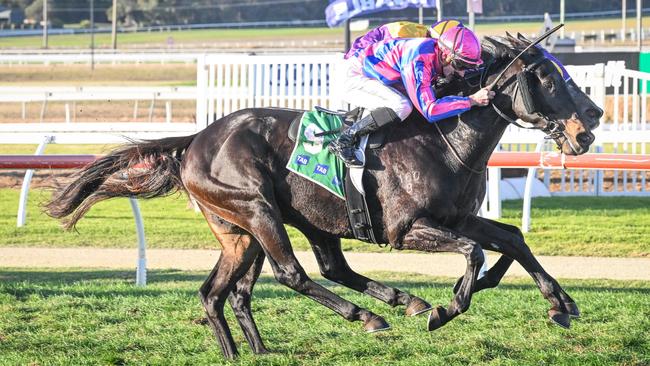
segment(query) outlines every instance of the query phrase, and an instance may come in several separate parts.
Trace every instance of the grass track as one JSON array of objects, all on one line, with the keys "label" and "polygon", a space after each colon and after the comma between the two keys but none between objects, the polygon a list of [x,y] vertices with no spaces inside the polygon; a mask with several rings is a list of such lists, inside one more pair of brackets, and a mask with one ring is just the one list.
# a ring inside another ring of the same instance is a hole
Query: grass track
[{"label": "grass track", "polygon": [[[646,197],[556,197],[549,199],[533,199],[533,231],[525,236],[535,254],[554,255],[618,256],[642,257],[650,255],[650,198]],[[34,190],[30,195],[30,200],[27,226],[20,229],[15,228],[19,191],[15,189],[0,189],[0,246],[69,247],[122,247],[131,248],[135,246],[136,236],[130,207],[126,199],[109,200],[97,204],[77,226],[79,232],[63,232],[56,221],[40,213],[38,204],[48,200],[48,195],[44,191]],[[148,246],[154,248],[218,248],[217,244],[201,215],[188,208],[185,196],[179,195],[140,202],[144,220]],[[516,225],[520,225],[521,201],[506,201],[503,206],[504,217],[501,221]],[[365,244],[351,240],[344,240],[344,248],[348,250],[370,252],[387,250],[378,246]],[[309,246],[305,238],[295,229],[287,228],[295,250],[308,250]]]},{"label": "grass track", "polygon": [[[194,323],[203,316],[196,293],[207,272],[151,271],[147,288],[133,287],[132,272],[65,270],[61,271],[0,269],[0,364],[78,365],[93,364],[168,364],[297,365],[486,365],[646,365],[650,363],[650,284],[645,282],[597,281],[563,281],[564,286],[581,307],[583,317],[573,322],[571,331],[550,324],[546,318],[547,303],[529,280],[507,280],[499,288],[475,294],[471,309],[446,326],[432,333],[426,331],[426,316],[407,318],[403,316],[403,308],[392,308],[373,299],[325,281],[320,281],[342,296],[385,317],[392,326],[390,331],[370,335],[363,332],[360,323],[349,323],[329,310],[265,277],[261,278],[254,292],[253,307],[258,326],[267,346],[276,353],[268,356],[252,356],[229,308],[226,313],[242,356],[237,362],[225,362],[208,327]],[[436,303],[447,304],[451,297],[452,279],[401,274],[375,273],[374,277]]]}]

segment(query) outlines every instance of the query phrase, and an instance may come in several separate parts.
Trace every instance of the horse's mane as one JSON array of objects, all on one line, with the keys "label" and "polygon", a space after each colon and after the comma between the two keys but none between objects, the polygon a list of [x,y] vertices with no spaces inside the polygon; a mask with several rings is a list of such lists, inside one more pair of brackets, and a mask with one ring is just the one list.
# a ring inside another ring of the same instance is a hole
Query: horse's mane
[{"label": "horse's mane", "polygon": [[[532,42],[517,32],[517,38],[507,32],[505,37],[497,36],[485,37],[482,43],[482,59],[485,65],[502,65],[509,62]],[[468,95],[477,89],[479,81],[481,77],[481,72],[473,72],[475,73],[466,74],[465,79],[456,78],[452,81],[436,86],[436,95]],[[543,52],[537,47],[531,47],[521,58],[524,62],[529,63],[541,56]],[[491,70],[496,71],[493,67]]]},{"label": "horse's mane", "polygon": [[[519,33],[517,33],[517,38],[506,32],[506,37],[497,36],[485,37],[482,43],[482,58],[485,63],[499,63],[509,61],[515,57],[532,42]],[[536,58],[542,55],[542,51],[537,47],[531,47],[522,57],[523,61],[527,63]]]}]

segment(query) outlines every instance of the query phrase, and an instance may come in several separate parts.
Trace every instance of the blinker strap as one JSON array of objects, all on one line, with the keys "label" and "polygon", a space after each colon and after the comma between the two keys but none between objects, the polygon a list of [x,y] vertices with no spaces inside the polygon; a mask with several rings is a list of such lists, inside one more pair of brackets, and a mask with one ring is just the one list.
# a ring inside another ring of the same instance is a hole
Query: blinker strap
[{"label": "blinker strap", "polygon": [[534,114],[537,110],[535,101],[531,93],[530,89],[533,84],[535,76],[532,71],[525,70],[517,75],[517,79],[520,89],[523,103],[528,114]]}]

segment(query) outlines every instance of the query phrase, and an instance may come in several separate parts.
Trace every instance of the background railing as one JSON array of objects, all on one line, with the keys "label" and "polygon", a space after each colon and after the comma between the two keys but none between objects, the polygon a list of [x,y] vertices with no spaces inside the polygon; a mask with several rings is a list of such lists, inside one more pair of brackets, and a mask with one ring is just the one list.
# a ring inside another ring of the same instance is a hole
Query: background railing
[{"label": "background railing", "polygon": [[[145,88],[111,87],[106,89],[90,87],[60,91],[53,87],[41,87],[23,93],[14,88],[0,88],[0,101],[19,103],[30,102],[45,103],[54,99],[70,101],[90,99],[97,100],[139,99],[147,97],[152,103],[159,100],[191,99],[195,101],[195,122],[175,123],[168,112],[165,122],[123,122],[107,123],[73,122],[67,117],[67,123],[16,123],[0,124],[0,143],[41,143],[47,134],[49,141],[59,143],[111,143],[123,141],[123,137],[138,138],[154,138],[195,133],[214,121],[232,112],[245,108],[269,106],[286,108],[309,109],[317,105],[332,109],[344,108],[339,90],[342,80],[339,54],[281,55],[195,54],[197,71],[196,87],[174,88]],[[605,112],[601,125],[595,133],[597,138],[592,152],[645,154],[650,140],[650,134],[647,119],[649,74],[627,69],[621,61],[605,64],[567,67],[574,80]],[[528,181],[541,180],[551,195],[648,195],[647,183],[650,178],[646,172],[597,170],[593,171],[572,170],[565,172],[531,168],[528,172]],[[552,145],[545,143],[542,132],[508,128],[497,150],[504,151],[548,151],[553,149]],[[501,200],[499,192],[500,170],[491,169],[489,194],[484,212],[489,217],[499,217]],[[530,194],[523,193],[525,204],[530,201]]]}]

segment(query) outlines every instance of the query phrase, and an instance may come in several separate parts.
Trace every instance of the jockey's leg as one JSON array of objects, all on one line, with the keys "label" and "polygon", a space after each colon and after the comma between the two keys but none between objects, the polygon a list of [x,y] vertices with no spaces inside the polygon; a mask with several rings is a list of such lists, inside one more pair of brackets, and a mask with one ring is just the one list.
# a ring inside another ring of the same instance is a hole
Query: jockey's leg
[{"label": "jockey's leg", "polygon": [[349,166],[362,166],[363,162],[359,161],[354,153],[354,145],[360,136],[367,135],[392,122],[401,120],[391,108],[382,107],[371,111],[370,114],[364,117],[342,132],[336,140],[332,142],[329,146],[330,151],[336,154]]},{"label": "jockey's leg", "polygon": [[363,165],[356,158],[353,152],[353,145],[359,137],[370,133],[382,126],[396,121],[405,120],[410,114],[413,108],[409,99],[401,92],[377,80],[366,77],[360,70],[355,60],[347,60],[346,80],[341,91],[345,101],[354,106],[361,106],[372,112],[368,115],[343,132],[338,139],[330,144],[330,150],[336,154],[348,165]]}]

